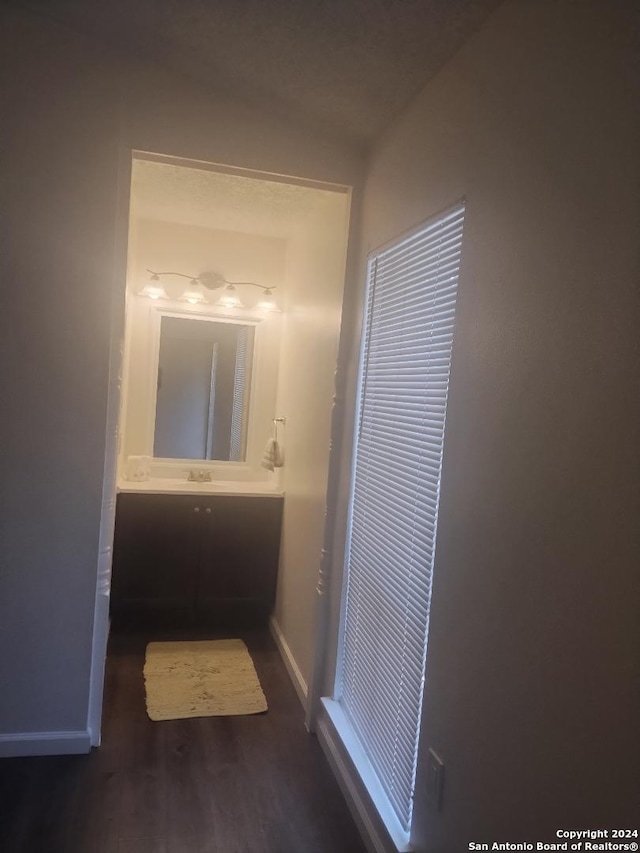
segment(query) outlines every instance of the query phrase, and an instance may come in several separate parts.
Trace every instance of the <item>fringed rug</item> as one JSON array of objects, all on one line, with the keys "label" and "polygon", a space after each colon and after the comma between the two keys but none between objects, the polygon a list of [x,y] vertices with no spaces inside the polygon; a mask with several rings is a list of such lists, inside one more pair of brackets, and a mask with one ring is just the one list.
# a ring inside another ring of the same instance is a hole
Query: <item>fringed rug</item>
[{"label": "fringed rug", "polygon": [[151,720],[157,721],[208,716],[225,716],[255,714],[267,711],[267,703],[246,645],[239,639],[228,640],[151,643],[147,645],[144,672],[147,713]]}]

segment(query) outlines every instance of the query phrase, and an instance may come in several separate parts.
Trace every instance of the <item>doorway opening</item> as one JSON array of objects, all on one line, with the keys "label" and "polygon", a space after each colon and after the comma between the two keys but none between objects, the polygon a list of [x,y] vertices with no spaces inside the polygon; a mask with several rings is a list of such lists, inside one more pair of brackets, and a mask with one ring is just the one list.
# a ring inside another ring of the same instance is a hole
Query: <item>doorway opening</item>
[{"label": "doorway opening", "polygon": [[92,744],[100,743],[104,666],[110,622],[136,628],[156,624],[172,630],[231,630],[234,624],[270,630],[301,699],[306,697],[315,655],[314,612],[324,524],[334,383],[341,319],[351,195],[350,188],[133,151],[129,165],[128,236],[121,253],[126,257],[125,316],[115,323],[100,567],[93,652],[91,715]]}]

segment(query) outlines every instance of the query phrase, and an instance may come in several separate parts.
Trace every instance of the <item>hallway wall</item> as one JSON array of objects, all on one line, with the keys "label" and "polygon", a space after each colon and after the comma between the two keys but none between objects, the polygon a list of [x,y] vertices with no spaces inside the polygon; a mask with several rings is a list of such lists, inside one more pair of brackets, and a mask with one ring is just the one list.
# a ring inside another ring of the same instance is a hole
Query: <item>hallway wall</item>
[{"label": "hallway wall", "polygon": [[285,462],[281,471],[285,495],[277,596],[274,614],[278,641],[285,644],[284,653],[293,669],[294,682],[302,693],[306,693],[312,673],[315,650],[316,595],[323,544],[332,412],[345,280],[345,263],[351,198],[350,193],[327,192],[288,242],[285,279],[286,283],[277,403],[278,414],[286,416],[286,425],[281,430]]},{"label": "hallway wall", "polygon": [[[442,853],[466,850],[470,841],[553,841],[557,828],[633,826],[638,760],[638,477],[638,292],[640,215],[637,10],[633,3],[543,3],[515,0],[505,3],[429,85],[375,148],[366,185],[364,250],[371,251],[466,195],[467,209],[446,437],[414,831],[415,850]],[[427,747],[433,747],[445,763],[444,803],[440,813],[427,804],[425,777]],[[343,459],[342,518],[345,514],[349,460]],[[357,352],[353,349],[350,398],[354,398]]]},{"label": "hallway wall", "polygon": [[[0,426],[0,446],[5,456],[2,466],[0,604],[0,753],[88,748],[87,711],[104,462],[111,308],[115,297],[117,317],[123,315],[124,261],[119,259],[114,277],[114,243],[126,225],[117,206],[120,156],[133,148],[346,184],[356,183],[362,164],[351,151],[200,89],[155,67],[135,64],[80,35],[19,10],[3,7],[0,11],[0,107],[3,120],[2,138],[3,178],[0,187],[0,275],[10,296],[3,306],[1,342],[5,401],[10,401]],[[67,732],[67,741],[60,746],[58,734]]]}]

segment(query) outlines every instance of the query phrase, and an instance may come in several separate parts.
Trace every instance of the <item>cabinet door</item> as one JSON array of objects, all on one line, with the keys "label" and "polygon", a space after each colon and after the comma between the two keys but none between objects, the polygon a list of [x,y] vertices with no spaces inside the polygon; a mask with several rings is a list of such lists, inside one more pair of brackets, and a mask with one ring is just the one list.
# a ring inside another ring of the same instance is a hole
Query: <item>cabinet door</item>
[{"label": "cabinet door", "polygon": [[267,616],[274,602],[279,552],[282,509],[282,498],[240,497],[226,497],[210,498],[205,507],[197,596],[199,612],[223,615],[226,607],[228,614],[247,612]]},{"label": "cabinet door", "polygon": [[189,497],[164,495],[120,494],[117,501],[112,586],[112,613],[123,615],[128,612],[193,615],[201,511],[200,503]]}]

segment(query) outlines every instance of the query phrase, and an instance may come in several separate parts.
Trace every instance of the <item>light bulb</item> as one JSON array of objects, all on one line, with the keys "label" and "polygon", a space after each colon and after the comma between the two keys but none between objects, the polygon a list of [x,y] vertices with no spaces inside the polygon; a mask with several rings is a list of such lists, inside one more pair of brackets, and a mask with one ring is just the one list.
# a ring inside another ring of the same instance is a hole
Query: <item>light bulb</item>
[{"label": "light bulb", "polygon": [[270,289],[266,289],[263,293],[263,295],[256,305],[257,309],[264,312],[273,312],[278,310],[278,307],[273,297]]},{"label": "light bulb", "polygon": [[168,299],[168,296],[159,278],[156,274],[152,274],[149,280],[139,293],[139,295],[153,300],[164,299]]},{"label": "light bulb", "polygon": [[223,293],[218,300],[218,304],[224,307],[230,308],[243,307],[243,304],[236,292],[234,285],[227,285]]},{"label": "light bulb", "polygon": [[189,285],[180,298],[182,302],[183,300],[191,304],[202,304],[206,302],[206,298],[201,288],[199,283],[196,279],[192,279],[189,284]]}]

